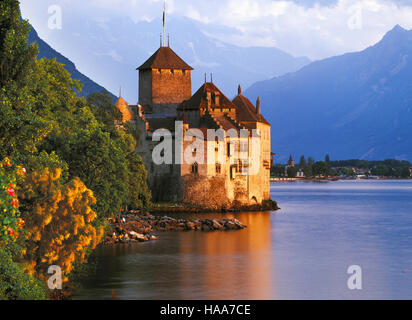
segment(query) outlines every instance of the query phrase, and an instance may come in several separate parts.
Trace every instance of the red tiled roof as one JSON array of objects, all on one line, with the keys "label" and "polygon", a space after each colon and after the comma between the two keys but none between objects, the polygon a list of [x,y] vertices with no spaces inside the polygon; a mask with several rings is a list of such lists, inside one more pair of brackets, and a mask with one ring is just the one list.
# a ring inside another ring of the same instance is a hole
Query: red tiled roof
[{"label": "red tiled roof", "polygon": [[236,108],[232,101],[226,97],[220,89],[214,84],[209,82],[203,84],[191,98],[185,101],[179,106],[179,110],[190,110],[202,108],[206,108],[208,104],[207,101],[207,95],[206,97],[207,92],[214,93],[218,92],[219,96],[219,103],[217,106],[214,102],[212,98],[211,108],[217,107]]},{"label": "red tiled roof", "polygon": [[160,47],[144,64],[137,68],[139,70],[162,69],[175,69],[190,70],[194,69],[190,66],[182,59],[169,47]]},{"label": "red tiled roof", "polygon": [[270,125],[270,124],[261,114],[257,114],[255,106],[251,103],[249,99],[240,94],[232,101],[236,105],[237,119],[240,122],[246,122],[255,121],[264,123]]}]

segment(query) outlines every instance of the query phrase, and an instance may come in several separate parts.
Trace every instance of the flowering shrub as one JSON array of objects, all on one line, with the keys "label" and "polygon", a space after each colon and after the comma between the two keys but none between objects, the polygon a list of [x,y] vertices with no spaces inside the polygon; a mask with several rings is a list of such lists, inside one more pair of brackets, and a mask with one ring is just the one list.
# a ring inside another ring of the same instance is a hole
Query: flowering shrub
[{"label": "flowering shrub", "polygon": [[13,165],[10,159],[6,158],[0,164],[0,246],[6,246],[12,242],[16,241],[19,236],[20,229],[22,229],[24,222],[20,217],[19,206],[19,201],[15,190],[17,181],[21,177],[26,173],[24,168]]},{"label": "flowering shrub", "polygon": [[90,208],[96,201],[91,190],[87,189],[85,185],[77,178],[64,184],[61,178],[61,169],[50,170],[48,168],[41,172],[30,172],[25,179],[25,183],[21,190],[21,200],[24,207],[24,215],[26,222],[25,228],[26,234],[26,249],[22,253],[22,257],[26,264],[26,270],[31,274],[43,279],[47,274],[48,266],[57,265],[62,268],[63,281],[67,281],[68,276],[76,263],[85,263],[88,250],[94,249],[104,235],[103,227],[92,224],[98,215]]}]

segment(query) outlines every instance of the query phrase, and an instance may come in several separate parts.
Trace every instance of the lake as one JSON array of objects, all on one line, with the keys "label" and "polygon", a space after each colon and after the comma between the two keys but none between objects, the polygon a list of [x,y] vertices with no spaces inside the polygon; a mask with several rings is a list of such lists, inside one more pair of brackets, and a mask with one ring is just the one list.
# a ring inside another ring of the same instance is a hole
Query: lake
[{"label": "lake", "polygon": [[[97,272],[82,283],[82,288],[75,293],[74,299],[113,299],[112,292],[120,299],[377,299],[412,299],[412,181],[341,181],[326,183],[271,183],[271,194],[282,209],[276,212],[241,213],[237,214],[204,214],[191,217],[236,217],[249,227],[241,231],[205,233],[201,232],[159,233],[160,240],[152,242],[101,247],[97,249]],[[350,290],[347,284],[349,276],[347,267],[358,264],[362,270],[362,290]]]}]

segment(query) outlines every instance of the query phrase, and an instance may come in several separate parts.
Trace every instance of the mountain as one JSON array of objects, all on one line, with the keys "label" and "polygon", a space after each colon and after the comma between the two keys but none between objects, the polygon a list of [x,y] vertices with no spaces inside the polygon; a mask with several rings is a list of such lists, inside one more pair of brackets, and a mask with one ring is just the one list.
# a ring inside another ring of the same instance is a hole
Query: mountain
[{"label": "mountain", "polygon": [[260,95],[262,102],[262,112],[272,124],[272,147],[280,162],[285,162],[291,153],[297,158],[304,154],[322,160],[327,152],[334,159],[362,158],[367,160],[393,158],[412,160],[412,32],[397,26],[385,35],[381,41],[363,51],[330,58],[312,63],[296,72],[253,84],[244,94],[253,99]]},{"label": "mountain", "polygon": [[[122,95],[130,103],[136,103],[138,98],[138,78],[136,68],[145,62],[159,47],[162,28],[162,20],[135,22],[129,18],[112,12],[100,11],[95,13],[95,17],[91,18],[78,11],[72,12],[67,8],[64,17],[64,27],[60,30],[49,30],[45,28],[41,32],[52,46],[67,56],[86,74],[99,81],[103,86],[116,93],[122,88]],[[215,39],[209,35],[215,33],[214,26],[203,24],[187,18],[181,18],[169,16],[167,26],[167,32],[170,36],[170,47],[183,59],[196,70],[192,73],[193,84],[192,89],[193,93],[203,84],[205,75],[209,78],[212,72],[214,82],[229,96],[235,96],[239,82],[244,87],[248,87],[257,81],[267,79],[290,72],[296,71],[310,62],[309,58],[301,57],[297,58],[275,48],[253,47],[245,48],[231,45]]]},{"label": "mountain", "polygon": [[[100,92],[106,89],[101,86],[89,78],[79,71],[77,69],[73,62],[72,62],[64,56],[55,50],[39,37],[35,29],[32,26],[29,36],[29,43],[37,42],[39,50],[38,58],[45,58],[49,59],[56,58],[57,61],[65,65],[65,69],[72,75],[72,78],[79,80],[83,83],[83,87],[82,91],[79,95],[86,97],[90,94],[96,92]],[[116,97],[112,94],[113,98]]]}]

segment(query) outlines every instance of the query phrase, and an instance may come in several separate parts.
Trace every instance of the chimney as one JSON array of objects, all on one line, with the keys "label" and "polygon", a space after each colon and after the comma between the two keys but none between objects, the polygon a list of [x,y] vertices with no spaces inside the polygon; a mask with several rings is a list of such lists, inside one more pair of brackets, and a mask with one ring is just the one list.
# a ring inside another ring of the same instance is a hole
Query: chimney
[{"label": "chimney", "polygon": [[242,95],[242,89],[239,83],[238,90],[238,95]]},{"label": "chimney", "polygon": [[260,97],[258,97],[256,104],[256,112],[259,116],[261,112],[261,104]]}]

